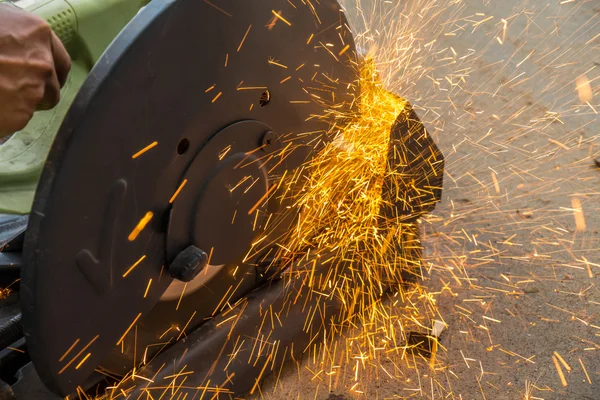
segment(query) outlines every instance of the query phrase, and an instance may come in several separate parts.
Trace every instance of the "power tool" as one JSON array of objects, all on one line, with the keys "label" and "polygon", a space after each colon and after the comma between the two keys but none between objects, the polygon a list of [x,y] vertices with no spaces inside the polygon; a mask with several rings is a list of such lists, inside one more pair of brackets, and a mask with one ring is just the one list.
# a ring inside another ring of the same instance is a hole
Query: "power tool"
[{"label": "power tool", "polygon": [[[320,327],[327,326],[341,305],[333,298],[321,304],[328,310],[307,330],[303,316],[306,305],[320,300],[307,296],[304,301],[288,302],[290,293],[301,293],[301,282],[282,279],[287,268],[303,269],[302,260],[277,260],[275,248],[298,220],[291,199],[280,194],[283,180],[295,175],[293,186],[302,187],[302,166],[315,157],[342,127],[360,114],[360,65],[365,61],[357,49],[342,7],[334,0],[39,0],[20,0],[13,3],[44,18],[66,47],[74,62],[57,108],[37,112],[29,124],[0,147],[0,283],[2,287],[0,339],[0,393],[19,399],[89,398],[109,393],[112,398],[153,398],[149,388],[154,385],[170,398],[200,398],[207,389],[234,396],[249,392],[277,365],[302,353]],[[391,200],[385,212],[413,221],[433,208],[442,195],[443,156],[409,105],[391,129],[388,169],[412,170],[413,186],[426,188],[412,208]],[[264,309],[286,309],[268,329],[268,341],[277,343],[283,351],[261,355],[263,362],[250,362],[230,356],[239,352],[252,352],[264,329]],[[178,388],[163,385],[174,375],[183,377]],[[409,149],[407,158],[395,157],[400,146]],[[253,252],[257,238],[267,244]],[[399,190],[384,184],[389,194]]]}]

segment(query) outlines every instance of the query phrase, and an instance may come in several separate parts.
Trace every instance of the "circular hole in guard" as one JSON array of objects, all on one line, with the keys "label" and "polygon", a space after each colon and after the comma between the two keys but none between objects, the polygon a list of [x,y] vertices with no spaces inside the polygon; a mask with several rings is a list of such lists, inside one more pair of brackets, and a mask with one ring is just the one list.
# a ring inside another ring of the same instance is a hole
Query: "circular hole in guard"
[{"label": "circular hole in guard", "polygon": [[185,138],[181,140],[177,146],[177,152],[179,155],[183,155],[189,148],[190,143],[188,139],[186,138]]},{"label": "circular hole in guard", "polygon": [[269,90],[266,90],[261,94],[260,99],[260,106],[263,107],[267,105],[270,101],[271,100],[271,96]]}]

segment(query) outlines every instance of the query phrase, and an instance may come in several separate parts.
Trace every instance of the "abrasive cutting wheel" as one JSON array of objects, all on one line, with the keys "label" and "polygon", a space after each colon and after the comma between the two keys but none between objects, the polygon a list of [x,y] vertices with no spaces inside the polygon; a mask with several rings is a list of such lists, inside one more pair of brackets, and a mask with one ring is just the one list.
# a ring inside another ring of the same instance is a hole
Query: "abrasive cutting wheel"
[{"label": "abrasive cutting wheel", "polygon": [[[193,365],[199,377],[187,381],[193,388],[210,376],[236,394],[246,391],[263,374],[251,365],[238,365],[238,378],[231,380],[226,368],[214,366],[228,342],[218,324],[228,318],[222,308],[244,296],[248,304],[236,328],[253,336],[257,321],[253,319],[264,306],[280,301],[281,285],[272,282],[258,290],[269,278],[264,266],[277,264],[271,259],[277,240],[288,232],[296,217],[278,194],[280,180],[308,161],[355,110],[358,87],[357,54],[344,14],[336,0],[306,1],[260,0],[153,0],[138,13],[144,2],[126,0],[94,4],[89,1],[40,1],[29,8],[49,21],[74,58],[74,67],[59,109],[44,113],[0,148],[0,164],[3,147],[23,144],[23,135],[35,133],[35,144],[52,143],[34,196],[20,262],[18,249],[27,217],[4,217],[13,224],[4,229],[8,245],[1,257],[2,268],[21,263],[20,296],[24,340],[0,330],[3,345],[27,351],[17,357],[11,349],[0,351],[0,377],[19,398],[55,398],[49,391],[64,396],[81,391],[96,392],[104,374],[119,379],[142,362],[146,365],[141,374],[149,377],[166,376],[175,372],[174,359]],[[303,328],[291,321],[271,337],[302,342]],[[419,123],[415,154],[439,152]],[[397,124],[391,137],[398,141],[412,130],[416,115]],[[130,17],[134,17],[113,40],[102,28],[116,33]],[[17,315],[5,327],[19,329],[21,321]],[[15,198],[34,192],[21,188]],[[61,126],[53,142],[52,126]],[[432,191],[431,208],[440,192]],[[441,189],[441,181],[427,184]],[[13,204],[14,212],[28,213]],[[253,243],[261,235],[261,246]]]}]

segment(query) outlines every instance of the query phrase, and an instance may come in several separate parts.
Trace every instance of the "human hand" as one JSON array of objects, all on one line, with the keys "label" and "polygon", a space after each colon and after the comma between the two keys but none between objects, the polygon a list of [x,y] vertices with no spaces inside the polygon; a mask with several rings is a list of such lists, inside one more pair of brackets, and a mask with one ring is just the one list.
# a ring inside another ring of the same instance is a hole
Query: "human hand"
[{"label": "human hand", "polygon": [[0,4],[0,137],[14,132],[24,128],[31,118],[36,109],[49,109],[55,106],[60,98],[60,90],[66,79],[71,66],[71,60],[63,45],[44,20],[33,14],[9,4]]}]

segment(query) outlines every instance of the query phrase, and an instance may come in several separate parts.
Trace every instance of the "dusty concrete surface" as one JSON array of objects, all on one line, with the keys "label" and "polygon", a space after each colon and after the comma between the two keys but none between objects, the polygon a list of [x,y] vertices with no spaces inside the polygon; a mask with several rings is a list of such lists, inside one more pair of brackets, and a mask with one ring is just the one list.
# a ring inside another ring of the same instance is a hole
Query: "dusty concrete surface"
[{"label": "dusty concrete surface", "polygon": [[[411,100],[446,156],[445,199],[424,225],[427,269],[423,283],[439,307],[438,319],[443,319],[449,328],[443,334],[435,368],[430,370],[426,360],[416,362],[418,368],[409,368],[413,361],[386,359],[355,383],[357,360],[342,360],[331,372],[313,370],[310,361],[289,365],[262,386],[257,398],[280,399],[399,399],[403,398],[496,399],[600,399],[600,254],[599,247],[600,170],[594,166],[593,157],[598,156],[600,79],[600,4],[596,1],[424,1],[382,2],[345,0],[344,4],[355,32],[368,32],[357,37],[361,45],[375,50],[387,86]],[[585,74],[594,96],[586,101],[585,84],[577,92],[576,79]],[[583,217],[576,226],[576,214]],[[565,376],[562,384],[558,368]]]}]

